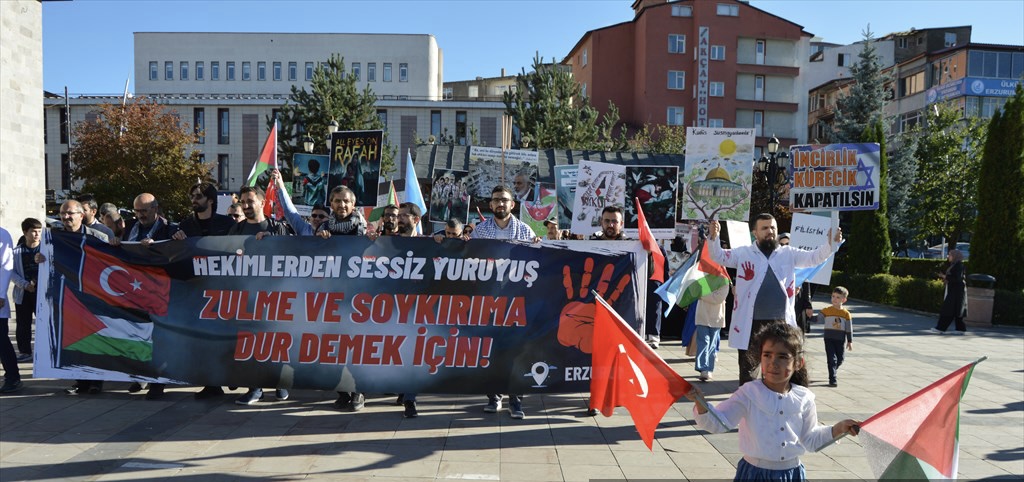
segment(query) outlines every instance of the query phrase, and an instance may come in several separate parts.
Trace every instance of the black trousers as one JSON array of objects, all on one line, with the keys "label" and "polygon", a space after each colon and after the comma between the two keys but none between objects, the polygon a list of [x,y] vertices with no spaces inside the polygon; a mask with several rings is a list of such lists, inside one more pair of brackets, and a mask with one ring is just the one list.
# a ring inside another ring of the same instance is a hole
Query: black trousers
[{"label": "black trousers", "polygon": [[785,323],[785,320],[753,320],[752,323],[750,339],[747,350],[738,350],[739,380],[740,385],[753,380],[757,375],[760,363],[759,360],[753,360],[748,357],[748,352],[753,346],[755,336],[766,326],[775,323]]},{"label": "black trousers", "polygon": [[2,329],[0,340],[0,365],[3,369],[5,374],[5,383],[15,383],[21,379],[16,357],[13,346],[10,341],[9,335],[8,318],[0,318],[0,329]]},{"label": "black trousers", "polygon": [[956,317],[950,316],[940,315],[936,328],[944,333],[949,328],[950,324],[955,322],[955,329],[960,332],[966,332],[966,325],[963,317]]},{"label": "black trousers", "polygon": [[32,328],[33,318],[36,308],[36,292],[26,292],[24,293],[22,303],[15,304],[16,322],[16,339],[18,352],[22,354],[32,354]]}]

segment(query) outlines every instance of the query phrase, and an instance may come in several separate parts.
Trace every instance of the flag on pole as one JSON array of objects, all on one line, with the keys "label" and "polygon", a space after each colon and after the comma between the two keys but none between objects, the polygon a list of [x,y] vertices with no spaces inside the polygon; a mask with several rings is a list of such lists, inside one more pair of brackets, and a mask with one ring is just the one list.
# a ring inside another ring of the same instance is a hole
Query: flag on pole
[{"label": "flag on pole", "polygon": [[957,370],[952,373],[862,422],[860,426],[860,438],[875,476],[880,480],[891,479],[913,479],[920,480],[955,479],[957,475],[959,443],[959,405],[968,385],[973,369],[983,358]]},{"label": "flag on pole", "polygon": [[389,205],[399,206],[401,204],[398,199],[393,180],[389,182],[389,191],[386,199],[382,206],[378,206],[373,209],[368,217],[368,222],[376,222],[382,217],[384,208]]},{"label": "flag on pole", "polygon": [[[259,158],[252,168],[246,182],[246,186],[256,186],[257,181],[262,174],[270,170],[277,169],[277,127],[276,121],[268,136],[263,147]],[[278,189],[275,183],[268,182],[265,192],[264,207],[264,215],[268,217],[274,217],[279,219],[284,217],[283,207],[280,203]]]},{"label": "flag on pole", "polygon": [[627,408],[641,438],[648,447],[652,449],[655,429],[673,403],[691,390],[692,386],[674,371],[598,294],[594,292],[595,300],[590,407],[599,410],[607,417],[612,415],[614,407],[621,406]]},{"label": "flag on pole", "polygon": [[815,277],[834,257],[840,246],[845,243],[845,239],[843,239],[838,246],[836,246],[831,255],[824,261],[820,264],[814,267],[798,268],[795,269],[795,286],[800,286],[805,282]]},{"label": "flag on pole", "polygon": [[645,250],[649,252],[652,258],[653,268],[651,279],[663,283],[665,280],[665,274],[664,270],[665,258],[653,235],[648,224],[640,202],[638,198],[634,198],[638,215],[639,238]]},{"label": "flag on pole", "polygon": [[[416,205],[420,208],[421,214],[424,218],[427,216],[427,208],[419,184],[415,168],[411,154],[411,148],[407,152],[406,180],[405,195],[406,202],[410,202]],[[420,234],[420,226],[416,225],[416,234]]]},{"label": "flag on pole", "polygon": [[666,316],[674,306],[685,307],[702,297],[729,283],[730,279],[725,268],[711,259],[706,239],[698,247],[697,251],[661,286],[655,291],[666,303],[667,307],[665,312]]}]

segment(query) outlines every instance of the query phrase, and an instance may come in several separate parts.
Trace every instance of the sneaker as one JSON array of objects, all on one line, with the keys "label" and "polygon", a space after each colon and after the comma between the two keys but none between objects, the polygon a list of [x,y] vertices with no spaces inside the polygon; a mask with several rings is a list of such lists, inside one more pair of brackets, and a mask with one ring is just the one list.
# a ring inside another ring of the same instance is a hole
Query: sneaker
[{"label": "sneaker", "polygon": [[275,394],[277,399],[283,401],[288,399],[290,395],[287,389],[276,389]]},{"label": "sneaker", "polygon": [[830,381],[828,384],[828,386],[834,388],[838,386],[837,382],[835,381]]},{"label": "sneaker", "polygon": [[510,397],[509,407],[509,411],[511,418],[516,419],[521,419],[525,418],[525,414],[522,409],[521,400],[519,397]]},{"label": "sneaker", "polygon": [[599,410],[598,410],[594,408],[588,408],[586,411],[586,415],[591,417],[595,417],[599,414]]},{"label": "sneaker", "polygon": [[255,404],[261,400],[263,396],[262,389],[249,389],[247,393],[235,400],[235,404],[242,405],[251,405]]},{"label": "sneaker", "polygon": [[217,397],[223,396],[224,392],[222,388],[218,386],[205,386],[201,391],[194,394],[194,398],[197,400],[202,400]]},{"label": "sneaker", "polygon": [[69,395],[74,395],[79,393],[80,389],[80,387],[78,383],[76,383],[71,386],[65,389],[64,388],[64,393],[68,394]]},{"label": "sneaker", "polygon": [[6,380],[4,384],[0,388],[0,394],[13,393],[18,391],[23,388],[23,381],[19,380],[14,381]]},{"label": "sneaker", "polygon": [[404,418],[414,418],[418,417],[418,413],[415,401],[404,401]]},{"label": "sneaker", "polygon": [[938,330],[938,329],[933,327],[929,329],[929,332],[935,334],[945,334],[945,332],[943,331]]},{"label": "sneaker", "polygon": [[144,387],[141,383],[137,382],[133,382],[129,385],[128,389],[128,393],[136,393],[141,391]]},{"label": "sneaker", "polygon": [[701,371],[699,377],[698,377],[700,381],[705,382],[708,380],[708,372],[706,371]]},{"label": "sneaker", "polygon": [[713,380],[713,372],[709,371],[706,371],[705,374],[706,380],[711,381],[709,380]]},{"label": "sneaker", "polygon": [[31,354],[20,354],[16,359],[17,362],[20,363],[28,362],[32,361],[32,357],[33,358]]},{"label": "sneaker", "polygon": [[658,335],[648,335],[647,338],[647,342],[650,347],[654,349],[658,349],[659,348],[660,340],[660,336]]},{"label": "sneaker", "polygon": [[490,400],[484,408],[484,412],[489,413],[495,413],[499,412],[502,408],[502,400],[500,396],[498,398]]},{"label": "sneaker", "polygon": [[333,404],[335,408],[340,409],[348,409],[351,404],[352,399],[350,394],[346,392],[339,392],[336,400]]},{"label": "sneaker", "polygon": [[165,388],[163,384],[154,384],[149,384],[149,389],[146,394],[145,397],[146,400],[157,400],[163,397]]},{"label": "sneaker", "polygon": [[364,394],[360,392],[357,392],[352,395],[352,400],[350,409],[354,412],[357,412],[363,409],[365,405],[365,398]]}]

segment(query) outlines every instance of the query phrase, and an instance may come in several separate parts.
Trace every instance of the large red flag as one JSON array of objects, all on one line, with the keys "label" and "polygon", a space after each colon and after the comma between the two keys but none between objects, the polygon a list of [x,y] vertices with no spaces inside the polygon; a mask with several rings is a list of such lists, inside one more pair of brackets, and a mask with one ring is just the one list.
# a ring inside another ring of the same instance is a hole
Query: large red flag
[{"label": "large red flag", "polygon": [[638,198],[634,198],[638,215],[639,237],[644,249],[650,253],[652,258],[651,262],[654,264],[651,279],[663,283],[665,280],[665,274],[664,270],[665,258],[650,229]]},{"label": "large red flag", "polygon": [[150,266],[133,265],[112,255],[105,253],[86,244],[84,248],[84,259],[81,276],[81,286],[83,292],[96,297],[110,305],[147,312],[159,316],[166,316],[170,289],[170,279],[163,269]]},{"label": "large red flag", "polygon": [[611,416],[615,406],[622,406],[628,410],[642,439],[648,447],[652,450],[655,429],[670,407],[680,398],[690,391],[691,385],[680,376],[644,342],[634,330],[595,293],[595,300],[590,407],[598,409],[606,416]]}]

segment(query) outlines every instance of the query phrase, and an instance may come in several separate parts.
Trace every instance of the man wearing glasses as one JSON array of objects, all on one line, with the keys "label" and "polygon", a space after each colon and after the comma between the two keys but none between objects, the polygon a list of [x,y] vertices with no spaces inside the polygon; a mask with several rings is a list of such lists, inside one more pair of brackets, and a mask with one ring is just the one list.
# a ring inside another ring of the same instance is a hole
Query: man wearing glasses
[{"label": "man wearing glasses", "polygon": [[[478,224],[471,234],[471,239],[489,239],[539,242],[540,238],[536,236],[530,227],[516,218],[512,213],[515,203],[513,192],[505,186],[499,185],[492,190],[490,205],[493,217]],[[511,417],[515,419],[523,419],[525,415],[521,405],[521,395],[509,394],[509,412]],[[499,394],[488,394],[488,402],[483,411],[489,413],[496,413],[501,410],[503,396]]]},{"label": "man wearing glasses", "polygon": [[226,235],[231,226],[237,222],[228,216],[216,213],[217,199],[217,191],[213,184],[203,181],[192,186],[190,193],[193,214],[182,220],[179,225],[179,230],[172,235],[172,239],[179,240],[187,239],[186,237]]},{"label": "man wearing glasses", "polygon": [[237,224],[245,220],[244,212],[240,203],[234,202],[229,206],[227,215]]}]

